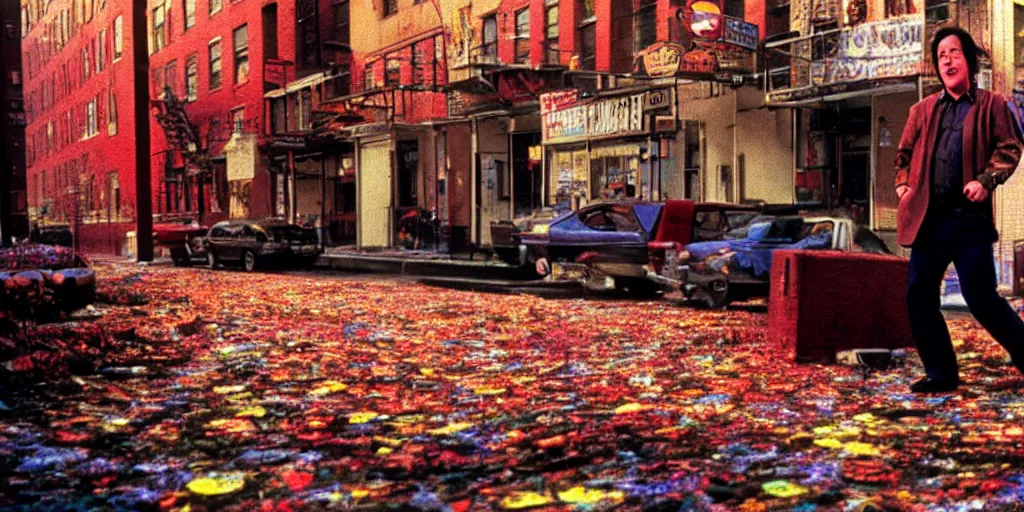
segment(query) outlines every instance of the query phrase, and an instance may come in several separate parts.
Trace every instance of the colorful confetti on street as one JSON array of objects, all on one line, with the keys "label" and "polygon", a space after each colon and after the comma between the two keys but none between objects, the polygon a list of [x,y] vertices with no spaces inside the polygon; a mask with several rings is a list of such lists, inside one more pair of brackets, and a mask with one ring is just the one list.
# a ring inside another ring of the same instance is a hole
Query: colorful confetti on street
[{"label": "colorful confetti on street", "polygon": [[1023,384],[997,345],[970,318],[951,321],[965,384],[958,393],[928,397],[909,395],[906,384],[922,371],[913,351],[894,367],[881,372],[841,366],[799,365],[785,360],[766,336],[766,314],[754,311],[699,311],[663,301],[550,300],[527,295],[498,295],[446,290],[401,281],[295,275],[273,275],[126,265],[99,265],[99,304],[70,322],[30,327],[16,348],[5,342],[0,373],[0,507],[13,510],[302,510],[306,509],[451,511],[536,509],[541,510],[1014,510],[1024,498],[1024,398],[1011,386]]}]

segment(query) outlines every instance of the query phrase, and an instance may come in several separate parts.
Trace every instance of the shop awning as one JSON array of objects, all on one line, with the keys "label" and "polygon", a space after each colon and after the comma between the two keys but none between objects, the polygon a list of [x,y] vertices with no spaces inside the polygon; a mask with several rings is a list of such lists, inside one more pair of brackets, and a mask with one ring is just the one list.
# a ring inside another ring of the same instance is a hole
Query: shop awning
[{"label": "shop awning", "polygon": [[831,102],[835,102],[858,97],[892,94],[903,92],[917,91],[918,87],[916,80],[912,82],[906,82],[870,87],[866,87],[834,93],[813,95],[815,91],[810,91],[798,95],[805,96],[800,99],[767,101],[772,98],[770,93],[766,99],[766,108],[788,108],[810,106]]}]

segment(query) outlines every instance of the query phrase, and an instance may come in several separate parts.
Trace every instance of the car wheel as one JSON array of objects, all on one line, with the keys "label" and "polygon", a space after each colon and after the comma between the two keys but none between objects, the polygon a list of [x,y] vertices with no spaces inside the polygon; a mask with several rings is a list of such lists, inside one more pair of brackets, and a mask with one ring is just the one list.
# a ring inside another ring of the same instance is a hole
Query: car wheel
[{"label": "car wheel", "polygon": [[255,270],[256,266],[256,255],[250,250],[246,250],[243,256],[243,269],[247,272],[251,272]]},{"label": "car wheel", "polygon": [[211,270],[217,268],[217,259],[212,249],[207,252],[207,262],[208,266]]}]

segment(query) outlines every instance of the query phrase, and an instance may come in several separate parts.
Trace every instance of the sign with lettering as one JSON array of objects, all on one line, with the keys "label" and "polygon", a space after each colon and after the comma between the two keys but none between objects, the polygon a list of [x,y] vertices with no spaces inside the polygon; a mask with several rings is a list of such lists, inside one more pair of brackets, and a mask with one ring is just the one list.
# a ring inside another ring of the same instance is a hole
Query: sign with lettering
[{"label": "sign with lettering", "polygon": [[656,43],[644,51],[643,56],[643,60],[644,68],[648,76],[653,78],[666,77],[674,77],[679,70],[682,57],[685,51],[680,45],[669,43]]},{"label": "sign with lettering", "polygon": [[701,50],[694,50],[684,54],[680,67],[680,73],[701,75],[714,74],[718,69],[718,65],[716,57],[712,54]]},{"label": "sign with lettering", "polygon": [[647,112],[671,107],[673,103],[673,93],[674,89],[660,89],[647,92],[644,99],[644,111]]},{"label": "sign with lettering", "polygon": [[542,136],[545,143],[560,142],[567,139],[598,137],[613,135],[646,134],[646,126],[643,108],[645,94],[636,94],[627,97],[611,98],[549,112],[543,115],[543,125]]},{"label": "sign with lettering", "polygon": [[722,37],[723,30],[722,23],[722,14],[719,6],[716,2],[707,0],[699,0],[697,1],[692,1],[689,6],[690,18],[690,30],[694,37],[711,40],[716,40]]},{"label": "sign with lettering", "polygon": [[578,90],[573,89],[542,94],[540,97],[540,107],[542,116],[553,111],[563,109],[577,102],[578,94]]},{"label": "sign with lettering", "polygon": [[740,19],[725,16],[724,42],[730,44],[753,51],[757,50],[759,37],[758,26]]}]

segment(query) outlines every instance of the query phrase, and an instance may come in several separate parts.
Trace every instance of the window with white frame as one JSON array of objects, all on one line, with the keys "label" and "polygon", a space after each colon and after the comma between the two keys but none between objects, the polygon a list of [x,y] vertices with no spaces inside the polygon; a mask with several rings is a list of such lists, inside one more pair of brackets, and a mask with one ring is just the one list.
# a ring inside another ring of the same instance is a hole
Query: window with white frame
[{"label": "window with white frame", "polygon": [[123,16],[118,16],[114,22],[114,48],[113,57],[115,61],[121,58],[123,54]]},{"label": "window with white frame", "polygon": [[219,89],[222,84],[221,41],[218,37],[209,43],[208,49],[209,51],[209,89],[214,90]]},{"label": "window with white frame", "polygon": [[97,119],[98,112],[97,107],[98,102],[96,97],[88,102],[87,107],[87,117],[85,138],[90,138],[95,136],[98,134]]},{"label": "window with white frame", "polygon": [[235,84],[242,84],[248,82],[249,68],[247,25],[244,25],[234,30],[233,36],[234,52],[234,74]]},{"label": "window with white frame", "polygon": [[196,0],[184,0],[184,26],[185,30],[187,30],[194,26],[196,22]]},{"label": "window with white frame", "polygon": [[193,54],[186,59],[185,82],[185,88],[186,100],[190,102],[196,101],[198,93],[198,54]]},{"label": "window with white frame", "polygon": [[108,115],[108,136],[115,136],[118,132],[118,113],[116,96],[112,87],[108,94],[108,107],[107,111]]},{"label": "window with white frame", "polygon": [[530,60],[530,15],[529,8],[520,10],[516,13],[515,22],[515,57],[516,63],[525,64],[529,64]]},{"label": "window with white frame", "polygon": [[160,5],[153,10],[153,16],[152,20],[153,26],[152,40],[153,44],[153,51],[155,52],[160,50],[166,46],[166,13],[164,5]]}]

